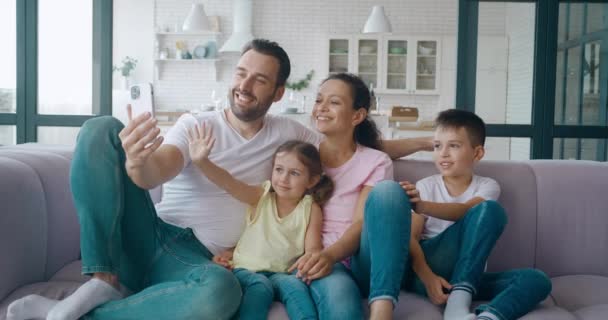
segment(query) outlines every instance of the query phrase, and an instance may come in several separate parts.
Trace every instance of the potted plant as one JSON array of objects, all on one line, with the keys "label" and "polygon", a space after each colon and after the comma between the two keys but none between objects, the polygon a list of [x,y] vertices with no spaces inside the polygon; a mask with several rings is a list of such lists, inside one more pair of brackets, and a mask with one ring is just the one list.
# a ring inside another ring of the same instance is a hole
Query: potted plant
[{"label": "potted plant", "polygon": [[131,73],[135,68],[137,64],[137,60],[131,57],[127,56],[122,60],[122,63],[120,67],[116,66],[117,65],[113,66],[113,71],[120,71],[122,78],[121,77],[122,83],[122,87],[124,90],[128,90],[130,83],[130,77]]},{"label": "potted plant", "polygon": [[283,112],[286,113],[305,112],[306,104],[306,96],[301,96],[301,107],[300,105],[301,110],[298,110],[296,100],[295,93],[304,89],[307,89],[314,74],[314,70],[311,70],[305,77],[297,81],[291,82],[288,81],[285,85],[286,88],[289,89],[288,97],[289,105]]}]

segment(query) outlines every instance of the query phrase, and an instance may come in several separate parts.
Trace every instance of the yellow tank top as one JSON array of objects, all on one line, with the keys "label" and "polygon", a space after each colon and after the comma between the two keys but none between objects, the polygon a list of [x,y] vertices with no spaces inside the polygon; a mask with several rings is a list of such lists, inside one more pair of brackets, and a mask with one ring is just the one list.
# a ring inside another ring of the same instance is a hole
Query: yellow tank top
[{"label": "yellow tank top", "polygon": [[279,217],[276,205],[276,194],[269,191],[271,186],[270,180],[262,184],[264,192],[255,208],[249,207],[247,213],[247,223],[233,254],[234,268],[244,268],[255,272],[260,271],[285,272],[304,252],[305,235],[310,217],[312,198],[309,194],[302,199],[290,214],[282,218]]}]

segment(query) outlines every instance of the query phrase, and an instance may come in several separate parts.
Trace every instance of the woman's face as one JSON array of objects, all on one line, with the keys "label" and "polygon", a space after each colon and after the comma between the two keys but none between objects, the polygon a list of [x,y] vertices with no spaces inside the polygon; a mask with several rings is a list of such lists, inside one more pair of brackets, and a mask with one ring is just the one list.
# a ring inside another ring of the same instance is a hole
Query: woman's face
[{"label": "woman's face", "polygon": [[349,133],[353,131],[355,126],[360,122],[356,120],[357,111],[354,110],[351,89],[346,83],[340,80],[332,79],[324,82],[320,87],[313,108],[312,116],[318,131],[326,135],[330,135],[338,133]]}]

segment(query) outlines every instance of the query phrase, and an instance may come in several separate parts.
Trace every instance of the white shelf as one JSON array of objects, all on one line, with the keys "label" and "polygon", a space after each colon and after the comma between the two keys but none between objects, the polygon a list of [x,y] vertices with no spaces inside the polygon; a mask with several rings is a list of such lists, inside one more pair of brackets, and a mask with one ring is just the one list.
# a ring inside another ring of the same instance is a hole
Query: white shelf
[{"label": "white shelf", "polygon": [[167,62],[176,63],[212,63],[217,62],[222,60],[218,58],[212,59],[203,58],[205,59],[155,59],[154,61],[157,63],[163,63]]},{"label": "white shelf", "polygon": [[218,36],[222,33],[219,32],[211,31],[200,31],[196,32],[156,32],[155,34],[159,36]]},{"label": "white shelf", "polygon": [[421,58],[435,58],[438,56],[434,55],[420,55],[420,54],[416,57]]}]

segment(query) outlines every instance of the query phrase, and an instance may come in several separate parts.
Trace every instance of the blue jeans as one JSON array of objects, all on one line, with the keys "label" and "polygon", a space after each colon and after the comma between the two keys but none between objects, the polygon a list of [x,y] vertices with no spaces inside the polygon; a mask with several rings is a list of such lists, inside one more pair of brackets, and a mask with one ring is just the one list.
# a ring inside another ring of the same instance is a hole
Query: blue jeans
[{"label": "blue jeans", "polygon": [[365,207],[364,220],[359,250],[351,259],[352,272],[340,263],[335,265],[330,275],[315,281],[311,285],[311,292],[316,303],[320,319],[364,319],[361,303],[361,293],[368,298],[370,303],[378,299],[392,299],[396,304],[400,289],[400,284],[405,267],[409,247],[410,223],[411,219],[409,199],[398,183],[391,181],[384,181],[377,184],[369,195]]},{"label": "blue jeans", "polygon": [[[423,251],[428,264],[434,273],[448,280],[453,286],[452,290],[464,290],[470,292],[476,300],[492,300],[487,304],[480,305],[476,310],[476,314],[486,310],[498,316],[503,320],[516,319],[524,315],[545,299],[551,290],[551,284],[547,276],[540,271],[532,269],[522,269],[493,273],[484,273],[485,262],[507,223],[507,217],[502,207],[496,201],[485,201],[470,209],[464,217],[435,237],[420,242]],[[422,282],[413,272],[410,268],[403,279],[403,288],[426,296],[426,291]]]},{"label": "blue jeans", "polygon": [[117,119],[110,117],[99,117],[87,121],[81,128],[73,158],[70,175],[72,193],[80,224],[83,273],[103,272],[116,274],[120,282],[135,294],[121,300],[108,302],[89,312],[85,318],[92,319],[227,319],[238,309],[241,293],[237,279],[228,270],[211,262],[212,254],[197,239],[190,228],[184,229],[166,223],[158,218],[149,193],[135,185],[125,173],[125,154],[117,134],[124,127]]},{"label": "blue jeans", "polygon": [[334,265],[331,273],[323,278],[315,280],[310,284],[310,293],[316,305],[320,320],[349,319],[355,320],[364,318],[359,289],[352,275],[351,271],[339,262]]},{"label": "blue jeans", "polygon": [[234,274],[239,281],[243,291],[243,296],[238,313],[238,318],[242,320],[267,320],[269,310],[276,293],[278,299],[284,304],[290,319],[317,319],[317,313],[307,285],[295,276],[296,270],[292,274],[268,272],[255,272],[240,268],[234,269]]}]

